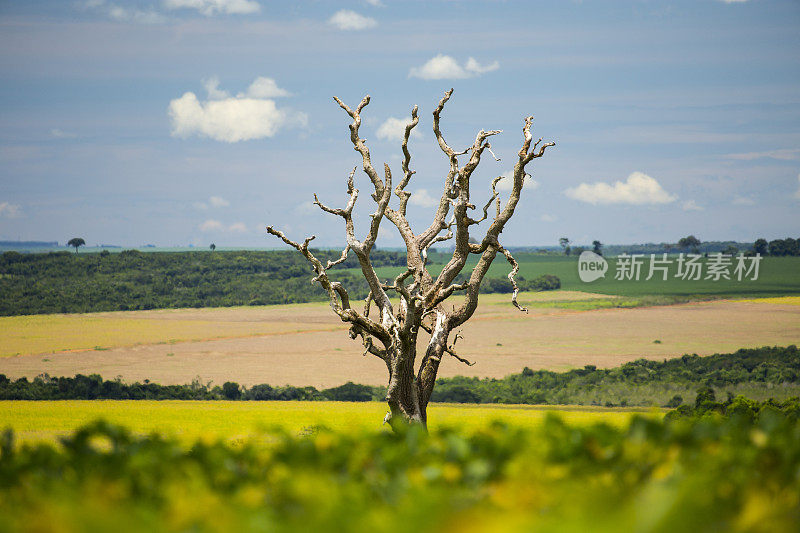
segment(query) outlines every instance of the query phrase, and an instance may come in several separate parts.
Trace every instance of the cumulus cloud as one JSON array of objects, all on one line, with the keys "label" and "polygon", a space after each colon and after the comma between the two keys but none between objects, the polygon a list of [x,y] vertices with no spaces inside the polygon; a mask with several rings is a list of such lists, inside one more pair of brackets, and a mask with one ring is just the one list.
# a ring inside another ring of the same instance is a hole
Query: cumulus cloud
[{"label": "cumulus cloud", "polygon": [[426,208],[434,207],[439,205],[439,198],[434,197],[429,193],[427,189],[419,189],[411,193],[411,197],[409,199],[410,204]]},{"label": "cumulus cloud", "polygon": [[284,127],[303,126],[307,125],[307,116],[303,113],[292,111],[286,108],[278,108],[275,102],[264,94],[273,97],[289,95],[270,78],[259,77],[253,82],[245,93],[240,93],[233,97],[219,88],[219,82],[215,77],[204,82],[209,98],[202,103],[193,92],[186,92],[181,97],[171,101],[168,110],[172,125],[172,136],[184,138],[194,135],[203,136],[228,143],[271,137]]},{"label": "cumulus cloud", "polygon": [[625,182],[617,181],[612,184],[597,182],[592,184],[582,183],[576,187],[567,189],[564,193],[570,198],[595,205],[600,204],[629,204],[633,205],[662,204],[670,203],[676,200],[677,196],[670,194],[664,190],[657,180],[641,172],[632,172]]},{"label": "cumulus cloud", "polygon": [[169,9],[194,9],[206,16],[211,16],[218,13],[227,14],[250,14],[259,12],[261,8],[260,4],[253,0],[164,0],[164,5]]},{"label": "cumulus cloud", "polygon": [[695,201],[690,199],[690,200],[684,202],[681,208],[685,211],[703,211],[705,207],[698,205]]},{"label": "cumulus cloud", "polygon": [[[394,140],[402,142],[404,135],[406,126],[411,122],[411,118],[402,119],[400,118],[390,117],[378,127],[376,134],[378,139],[389,140]],[[419,138],[422,136],[421,135],[416,128],[411,132],[412,137]]]},{"label": "cumulus cloud", "polygon": [[384,5],[382,1],[380,0],[366,0],[366,3],[374,7],[384,7]]},{"label": "cumulus cloud", "polygon": [[233,232],[239,233],[243,233],[247,232],[247,227],[244,223],[240,222],[239,222],[232,224],[228,227],[228,231]]},{"label": "cumulus cloud", "polygon": [[221,197],[217,196],[211,196],[209,199],[209,204],[213,207],[226,207],[230,205],[230,202]]},{"label": "cumulus cloud", "polygon": [[332,25],[341,30],[362,30],[377,27],[377,22],[375,19],[361,15],[351,10],[339,10],[327,21]]},{"label": "cumulus cloud", "polygon": [[446,55],[438,54],[419,67],[412,67],[409,72],[409,77],[415,77],[428,80],[449,79],[462,79],[474,77],[489,72],[499,69],[499,63],[495,61],[487,65],[482,65],[471,56],[463,66],[456,61],[453,57]]},{"label": "cumulus cloud", "polygon": [[21,212],[21,206],[7,202],[0,202],[0,217],[7,218],[16,218],[20,216]]},{"label": "cumulus cloud", "polygon": [[[513,169],[512,171],[508,171],[502,174],[503,179],[499,180],[496,186],[496,190],[501,191],[511,191],[513,184]],[[533,180],[530,175],[525,175],[523,182],[523,189],[533,190],[539,186],[539,182]]]},{"label": "cumulus cloud", "polygon": [[221,229],[223,227],[221,222],[217,220],[213,219],[208,219],[199,225],[199,229],[204,232],[216,231]]},{"label": "cumulus cloud", "polygon": [[754,205],[755,201],[752,199],[748,197],[737,196],[732,200],[733,205],[738,205],[745,206]]},{"label": "cumulus cloud", "polygon": [[245,96],[253,98],[274,98],[291,96],[289,92],[283,89],[278,87],[274,79],[266,77],[258,77],[248,88],[246,93],[240,93],[236,96],[241,97]]},{"label": "cumulus cloud", "polygon": [[143,24],[158,24],[163,23],[167,20],[162,14],[152,9],[144,10],[133,7],[124,7],[120,5],[102,0],[88,0],[82,5],[86,8],[103,14],[111,19],[122,22],[131,22]]}]

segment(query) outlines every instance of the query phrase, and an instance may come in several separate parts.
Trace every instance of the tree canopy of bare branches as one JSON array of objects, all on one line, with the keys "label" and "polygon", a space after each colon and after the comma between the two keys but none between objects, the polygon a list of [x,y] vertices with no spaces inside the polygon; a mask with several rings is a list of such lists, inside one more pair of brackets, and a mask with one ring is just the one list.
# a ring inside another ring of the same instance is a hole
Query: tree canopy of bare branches
[{"label": "tree canopy of bare branches", "polygon": [[[405,190],[414,175],[408,144],[412,132],[419,122],[417,105],[413,109],[402,140],[402,176],[393,187],[393,177],[389,165],[384,163],[382,176],[374,166],[365,140],[360,137],[361,113],[371,100],[367,94],[354,109],[335,97],[335,101],[350,117],[350,139],[355,150],[360,154],[363,171],[370,181],[375,209],[364,237],[359,240],[353,218],[353,211],[359,192],[354,183],[357,166],[352,170],[347,180],[347,203],[343,208],[329,207],[314,195],[316,205],[324,211],[342,219],[346,235],[346,245],[339,260],[322,263],[308,247],[314,235],[301,242],[292,240],[279,230],[269,226],[266,231],[299,251],[311,265],[315,274],[311,282],[319,283],[328,294],[331,307],[342,321],[350,324],[349,335],[363,343],[364,352],[384,360],[389,375],[386,399],[390,409],[385,419],[394,427],[408,423],[427,424],[427,410],[442,357],[450,356],[462,363],[473,364],[457,353],[455,345],[460,336],[453,333],[472,316],[477,307],[480,284],[498,253],[503,255],[510,265],[509,278],[513,285],[512,304],[524,311],[517,302],[518,288],[514,278],[519,266],[510,252],[500,243],[500,235],[517,207],[526,175],[526,166],[534,159],[541,157],[554,142],[533,141],[531,115],[524,120],[522,144],[513,171],[511,189],[504,203],[496,188],[500,175],[491,182],[491,198],[481,209],[470,203],[471,177],[486,150],[493,155],[489,139],[502,131],[479,131],[472,145],[462,151],[455,151],[446,141],[440,127],[440,117],[452,93],[450,88],[433,111],[433,132],[449,166],[438,205],[430,225],[415,233],[405,215],[411,193]],[[397,229],[406,247],[407,269],[390,282],[380,280],[369,259],[380,228],[385,219]],[[331,278],[331,267],[345,260],[350,251],[355,255],[370,289],[362,310],[355,309],[344,286]],[[454,242],[454,253],[436,277],[426,269],[428,251],[433,244],[449,240]],[[455,282],[471,255],[477,256],[477,263],[462,284]],[[417,363],[418,336],[421,330],[427,334],[421,360]],[[480,239],[470,237],[470,231],[484,221],[489,222]],[[392,191],[399,200],[397,207],[390,206]],[[393,307],[390,295],[400,302],[397,309]],[[456,304],[445,307],[444,301],[453,298]]]}]

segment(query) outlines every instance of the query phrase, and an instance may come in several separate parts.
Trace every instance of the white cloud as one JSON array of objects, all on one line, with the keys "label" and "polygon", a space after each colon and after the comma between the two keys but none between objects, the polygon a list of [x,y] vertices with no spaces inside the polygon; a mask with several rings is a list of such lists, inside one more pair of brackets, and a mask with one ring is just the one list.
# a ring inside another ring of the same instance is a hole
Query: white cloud
[{"label": "white cloud", "polygon": [[194,135],[205,136],[216,140],[230,143],[274,136],[281,128],[307,125],[307,117],[304,113],[278,108],[273,100],[255,95],[270,94],[274,96],[282,96],[288,93],[277,87],[273,80],[261,77],[256,79],[246,93],[232,97],[225,91],[220,90],[216,78],[209,79],[205,83],[209,99],[202,103],[193,92],[187,92],[182,96],[170,102],[168,112],[171,119],[173,136],[185,138]]},{"label": "white cloud", "polygon": [[427,189],[418,189],[417,191],[411,192],[411,196],[409,199],[410,204],[426,208],[434,207],[439,205],[439,199],[431,196]]},{"label": "white cloud", "polygon": [[420,67],[412,67],[409,72],[409,77],[416,77],[427,80],[448,79],[462,79],[469,78],[499,69],[499,63],[496,61],[487,65],[482,65],[473,58],[471,56],[463,66],[458,63],[453,57],[446,55],[438,54]]},{"label": "white cloud", "polygon": [[675,201],[678,197],[667,193],[655,179],[641,172],[632,172],[625,182],[617,181],[612,185],[600,181],[593,184],[583,183],[576,187],[567,189],[564,193],[570,198],[595,205],[600,204],[629,204],[634,205],[657,204],[665,204]]},{"label": "white cloud", "polygon": [[698,205],[695,201],[690,199],[690,200],[683,202],[682,209],[685,211],[703,211],[705,207]]},{"label": "white cloud", "polygon": [[[405,119],[390,117],[381,124],[377,130],[376,135],[378,139],[389,140],[394,140],[402,142],[407,124],[411,122],[410,118]],[[415,127],[411,134],[413,138],[420,138],[421,135]]]},{"label": "white cloud", "polygon": [[51,136],[55,138],[67,139],[71,139],[76,138],[75,134],[70,132],[66,132],[58,128],[54,128],[50,130]]},{"label": "white cloud", "polygon": [[219,220],[209,219],[199,225],[199,229],[204,232],[216,231],[222,229],[222,224]]},{"label": "white cloud", "polygon": [[735,160],[753,160],[763,158],[767,158],[785,161],[797,160],[800,159],[800,149],[777,149],[779,150],[774,150],[758,152],[753,152],[730,154],[725,157]]},{"label": "white cloud", "polygon": [[219,89],[220,80],[215,76],[203,81],[203,85],[207,93],[208,100],[218,100],[230,98],[230,94],[226,91]]},{"label": "white cloud", "polygon": [[289,92],[278,87],[274,79],[266,77],[258,77],[248,88],[247,92],[244,94],[240,93],[236,96],[240,97],[245,96],[253,98],[273,98],[290,96]]},{"label": "white cloud", "polygon": [[362,30],[377,27],[377,22],[375,19],[361,15],[351,10],[340,10],[333,15],[327,22],[341,30]]},{"label": "white cloud", "polygon": [[259,12],[261,8],[260,4],[253,0],[164,0],[164,5],[169,9],[180,9],[185,8],[190,9],[194,9],[206,16],[211,16],[218,13],[229,14],[250,14]]},{"label": "white cloud", "polygon": [[123,7],[119,5],[101,0],[88,0],[83,4],[85,8],[101,12],[113,20],[124,22],[132,22],[144,24],[160,24],[165,22],[166,18],[161,14],[153,10],[145,10]]},{"label": "white cloud", "polygon": [[[503,179],[499,180],[496,186],[496,190],[501,191],[511,191],[513,184],[513,169],[512,171],[508,171],[502,174]],[[533,180],[530,175],[525,175],[523,182],[523,189],[533,190],[539,186],[539,182]]]},{"label": "white cloud", "polygon": [[247,232],[247,227],[244,223],[240,222],[238,222],[233,224],[228,227],[228,231],[233,232],[239,233],[243,233]]},{"label": "white cloud", "polygon": [[218,196],[211,196],[209,199],[209,204],[213,207],[228,207],[230,204],[230,202]]},{"label": "white cloud", "polygon": [[755,201],[752,199],[748,197],[737,196],[732,200],[733,205],[740,205],[745,206],[754,205]]},{"label": "white cloud", "polygon": [[722,2],[727,4],[738,3],[744,3],[748,1],[749,0],[719,0]]},{"label": "white cloud", "polygon": [[543,214],[540,216],[540,220],[544,222],[553,222],[557,220],[557,217],[553,215],[547,214]]},{"label": "white cloud", "polygon": [[0,202],[0,217],[9,218],[16,218],[20,216],[21,212],[21,207],[15,204],[11,204],[7,202]]},{"label": "white cloud", "polygon": [[366,3],[374,7],[384,7],[384,5],[382,1],[380,0],[366,0]]}]

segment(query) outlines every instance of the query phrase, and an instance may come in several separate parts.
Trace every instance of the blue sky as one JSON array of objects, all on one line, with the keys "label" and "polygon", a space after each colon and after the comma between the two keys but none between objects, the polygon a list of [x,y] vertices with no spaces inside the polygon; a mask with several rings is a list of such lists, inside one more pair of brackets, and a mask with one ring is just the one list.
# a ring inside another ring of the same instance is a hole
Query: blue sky
[{"label": "blue sky", "polygon": [[[269,2],[262,0],[153,0],[132,2],[92,0],[71,2],[0,2],[0,240],[65,240],[80,235],[90,244],[157,245],[279,246],[263,229],[272,222],[297,239],[315,233],[321,245],[338,246],[345,240],[339,220],[310,205],[315,191],[329,206],[345,202],[345,177],[359,159],[349,143],[348,118],[332,99],[334,95],[353,105],[370,93],[362,130],[376,162],[387,162],[400,175],[400,144],[395,135],[415,104],[420,105],[420,135],[412,138],[413,168],[411,218],[416,227],[427,225],[431,198],[438,197],[447,166],[431,131],[431,112],[446,89],[456,88],[441,123],[449,144],[466,148],[480,129],[503,129],[492,145],[501,162],[486,158],[473,178],[473,197],[486,198],[491,179],[510,170],[519,147],[524,116],[535,115],[534,133],[558,144],[532,167],[533,180],[503,238],[508,245],[555,245],[561,235],[579,243],[673,242],[690,232],[705,240],[800,237],[800,2],[793,0],[586,1],[567,2],[437,1]],[[401,242],[387,221],[378,245],[397,246]],[[372,200],[362,192],[357,209],[362,228]],[[356,185],[366,192],[369,184],[361,173]]]}]

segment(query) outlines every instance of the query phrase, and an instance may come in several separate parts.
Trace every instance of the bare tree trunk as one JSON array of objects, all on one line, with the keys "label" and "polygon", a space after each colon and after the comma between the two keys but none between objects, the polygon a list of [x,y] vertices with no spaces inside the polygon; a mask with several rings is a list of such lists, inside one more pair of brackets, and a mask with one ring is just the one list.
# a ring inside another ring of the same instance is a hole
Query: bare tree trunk
[{"label": "bare tree trunk", "polygon": [[[510,196],[503,207],[496,186],[502,175],[491,181],[491,195],[478,219],[471,218],[468,211],[477,209],[470,201],[470,179],[486,149],[495,157],[488,139],[501,131],[479,131],[472,146],[461,152],[455,152],[445,141],[439,126],[440,115],[452,93],[452,88],[441,100],[433,113],[433,130],[440,147],[450,163],[439,205],[430,226],[416,235],[406,217],[406,209],[411,193],[404,191],[415,171],[410,169],[411,156],[407,146],[411,132],[418,123],[418,107],[414,107],[402,143],[403,158],[402,165],[403,177],[393,190],[391,169],[385,163],[383,180],[373,166],[365,140],[360,138],[361,111],[371,101],[367,95],[354,110],[335,97],[340,107],[351,117],[350,136],[354,149],[361,155],[363,170],[375,190],[371,196],[377,205],[364,240],[356,239],[352,212],[359,193],[354,184],[355,167],[347,180],[348,204],[343,208],[332,208],[322,204],[315,194],[315,204],[325,211],[344,219],[347,242],[340,258],[323,265],[308,248],[314,236],[307,238],[301,245],[270,226],[267,230],[304,255],[314,269],[316,281],[327,291],[332,309],[345,322],[350,323],[350,338],[361,338],[365,352],[383,359],[389,374],[386,400],[390,410],[384,420],[396,428],[409,423],[427,426],[427,407],[431,399],[442,358],[446,354],[467,365],[474,364],[457,354],[454,346],[461,335],[456,334],[449,345],[451,333],[468,320],[477,307],[480,284],[498,252],[505,256],[512,268],[508,276],[514,288],[512,303],[524,312],[517,302],[518,288],[514,278],[519,266],[509,251],[500,244],[499,237],[517,206],[526,176],[525,167],[532,159],[541,157],[552,142],[545,143],[536,151],[541,139],[531,146],[532,117],[527,117],[523,129],[523,144],[514,167]],[[380,225],[385,217],[396,227],[406,246],[407,270],[388,285],[381,282],[370,262],[370,253],[376,241]],[[370,290],[362,314],[353,309],[347,292],[341,283],[329,280],[328,270],[345,260],[350,250],[355,254]],[[455,246],[453,255],[435,279],[426,268],[428,250],[433,244],[454,238]],[[495,203],[495,215],[480,244],[471,243],[469,229],[489,218],[489,209]],[[480,257],[465,283],[454,282],[472,253]],[[419,329],[431,335],[415,374]],[[457,293],[463,293],[463,303],[448,310],[442,303]],[[394,310],[386,291],[391,291],[400,296],[399,309]],[[389,206],[392,191],[400,201],[397,210]],[[458,156],[470,155],[466,164],[459,166]],[[375,319],[369,318],[373,303],[378,314]],[[446,220],[452,206],[452,218]]]}]

